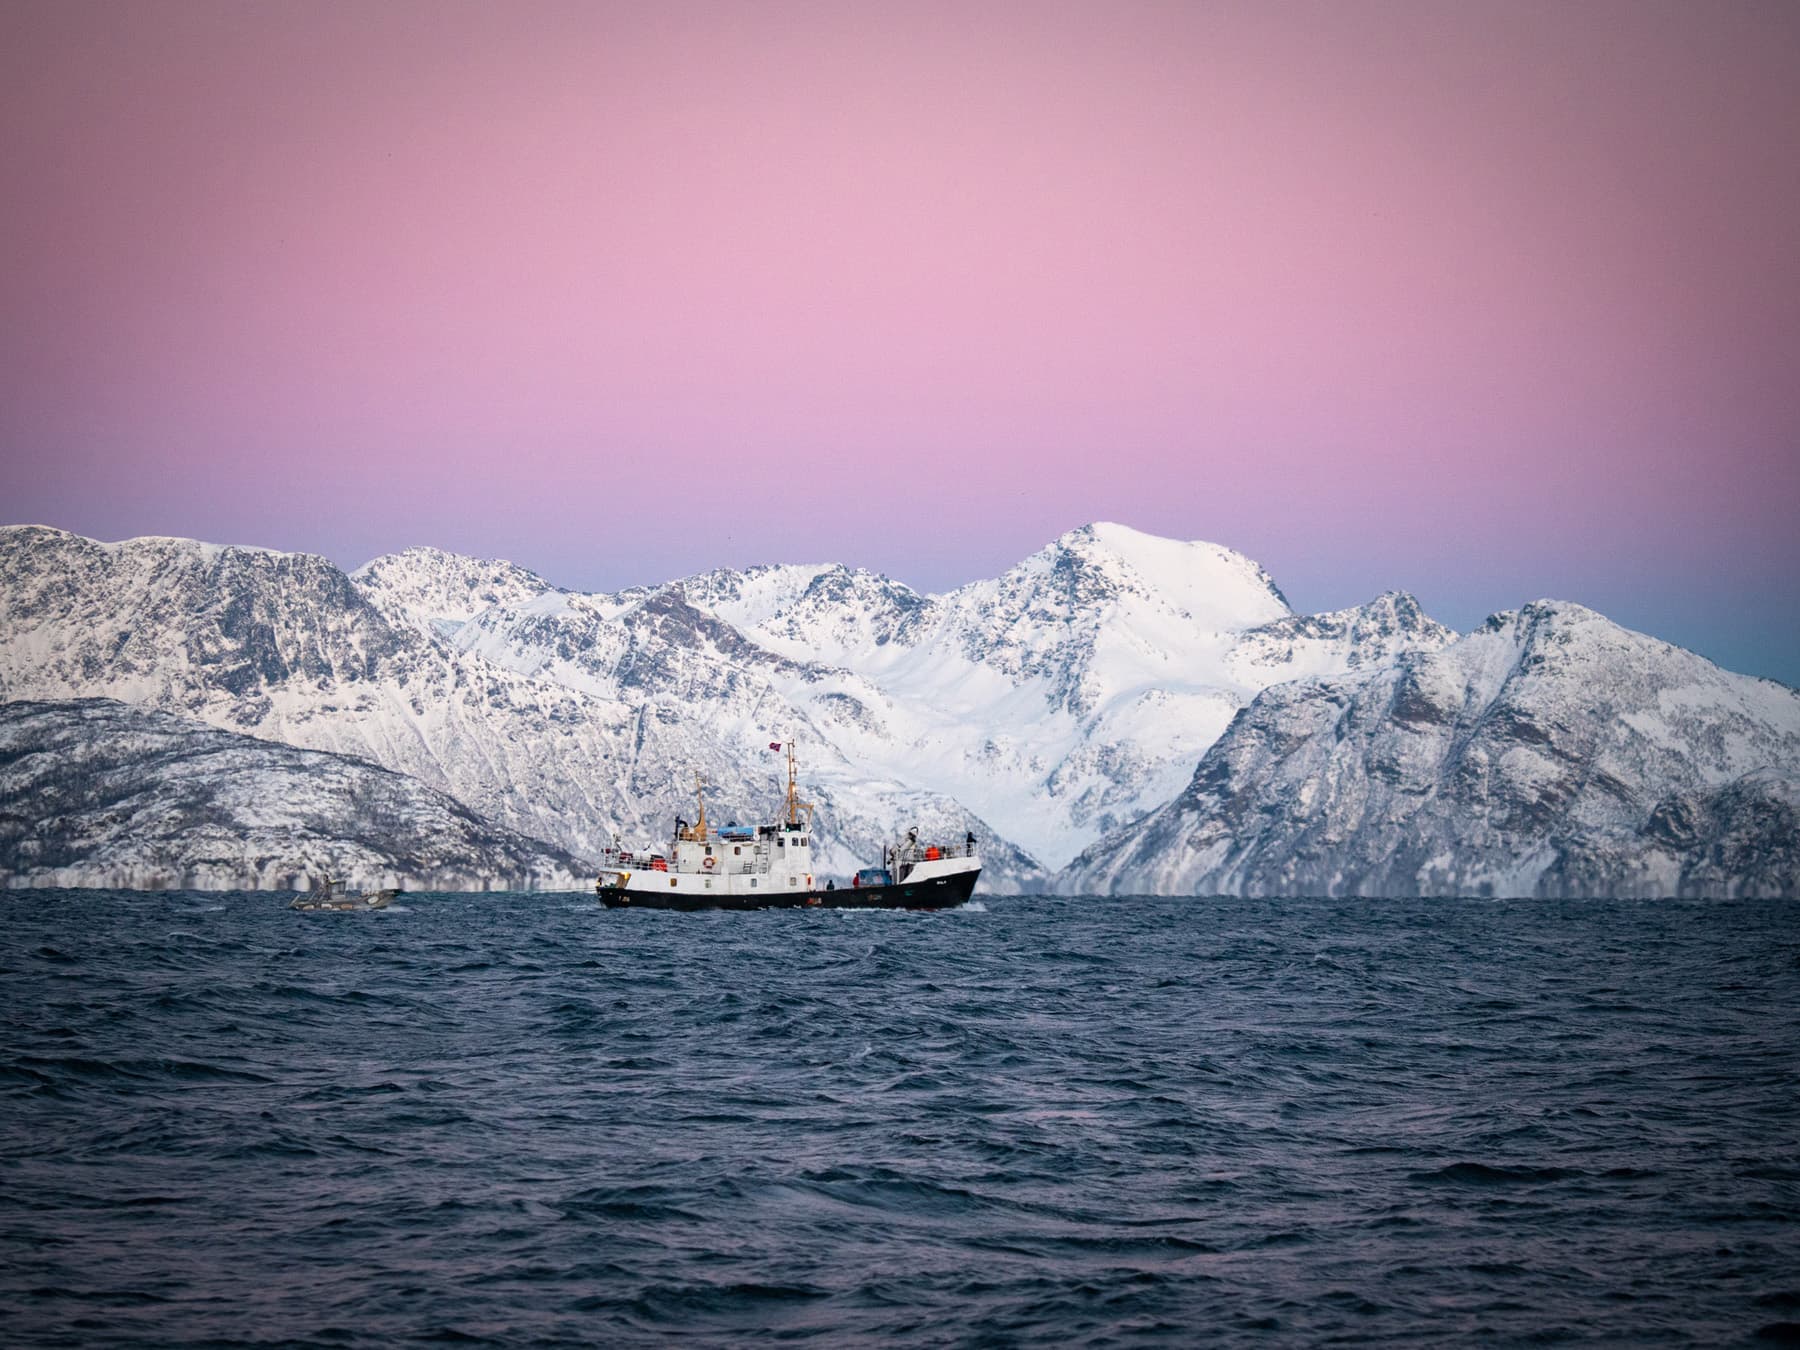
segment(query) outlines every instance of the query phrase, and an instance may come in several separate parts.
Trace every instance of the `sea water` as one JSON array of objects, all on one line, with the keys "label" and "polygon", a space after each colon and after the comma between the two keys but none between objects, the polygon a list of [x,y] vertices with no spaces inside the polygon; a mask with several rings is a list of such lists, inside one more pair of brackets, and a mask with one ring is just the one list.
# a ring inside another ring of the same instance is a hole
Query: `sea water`
[{"label": "sea water", "polygon": [[6,894],[0,1094],[0,1338],[13,1345],[469,1342],[495,1344],[1277,1345],[1313,1342],[1719,1344],[1800,1334],[1800,913],[1792,904],[1581,903],[1002,898],[950,913],[784,912],[738,915],[605,911],[586,895],[413,895],[378,913],[298,915],[273,896],[87,892]]}]

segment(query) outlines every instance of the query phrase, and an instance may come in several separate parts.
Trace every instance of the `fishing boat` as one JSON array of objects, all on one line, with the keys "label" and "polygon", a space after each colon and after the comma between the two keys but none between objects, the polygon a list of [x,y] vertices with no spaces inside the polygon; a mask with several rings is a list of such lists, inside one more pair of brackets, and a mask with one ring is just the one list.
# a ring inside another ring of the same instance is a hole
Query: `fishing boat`
[{"label": "fishing boat", "polygon": [[309,912],[349,912],[385,909],[400,892],[398,888],[387,888],[363,892],[350,892],[344,880],[332,878],[327,872],[319,877],[312,890],[297,897],[288,907],[294,910]]},{"label": "fishing boat", "polygon": [[675,910],[757,910],[779,908],[826,908],[939,910],[969,901],[982,868],[973,832],[960,843],[921,843],[916,828],[885,849],[880,865],[859,869],[843,887],[814,874],[812,859],[814,806],[799,799],[794,745],[786,742],[788,778],[785,808],[780,821],[753,827],[726,826],[715,831],[707,821],[704,784],[696,776],[697,820],[678,820],[668,851],[604,849],[595,891],[606,907]]}]

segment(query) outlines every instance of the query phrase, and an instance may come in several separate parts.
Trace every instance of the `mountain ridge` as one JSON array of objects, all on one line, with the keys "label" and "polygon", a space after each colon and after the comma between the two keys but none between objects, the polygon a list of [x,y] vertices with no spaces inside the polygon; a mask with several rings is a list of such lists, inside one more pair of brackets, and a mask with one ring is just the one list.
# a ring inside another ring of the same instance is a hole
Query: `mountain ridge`
[{"label": "mountain ridge", "polygon": [[[1553,606],[1570,625],[1593,611],[1548,601],[1505,612],[1460,638],[1400,590],[1324,615],[1295,614],[1267,572],[1240,553],[1201,541],[1170,541],[1102,522],[1070,531],[997,577],[929,596],[878,574],[833,563],[726,568],[608,594],[567,590],[515,564],[420,547],[382,555],[347,574],[322,557],[154,537],[103,544],[51,527],[0,527],[0,699],[112,697],[307,749],[360,756],[458,800],[491,823],[588,858],[617,838],[653,842],[689,804],[694,771],[717,788],[709,798],[745,819],[773,810],[780,792],[764,744],[799,740],[809,796],[829,806],[816,831],[822,868],[848,872],[906,825],[984,839],[994,889],[1042,889],[1065,863],[1067,884],[1118,885],[1094,870],[1092,846],[1125,838],[1191,794],[1199,765],[1242,724],[1319,697],[1349,702],[1356,687],[1412,671],[1405,695],[1358,714],[1404,727],[1431,711],[1433,658]],[[1750,777],[1728,801],[1724,782],[1668,805],[1665,835],[1736,829],[1744,812],[1780,809],[1780,792]],[[1717,731],[1704,719],[1659,723],[1671,743]],[[1466,671],[1466,704],[1504,672]]]},{"label": "mountain ridge", "polygon": [[1273,686],[1247,707],[1201,760],[1187,789],[1160,810],[1090,847],[1058,879],[1059,889],[1244,894],[1578,896],[1792,895],[1800,885],[1800,842],[1794,807],[1800,796],[1800,695],[1777,682],[1726,672],[1697,654],[1622,627],[1578,603],[1542,600],[1496,615],[1448,648],[1406,656],[1384,669]]}]

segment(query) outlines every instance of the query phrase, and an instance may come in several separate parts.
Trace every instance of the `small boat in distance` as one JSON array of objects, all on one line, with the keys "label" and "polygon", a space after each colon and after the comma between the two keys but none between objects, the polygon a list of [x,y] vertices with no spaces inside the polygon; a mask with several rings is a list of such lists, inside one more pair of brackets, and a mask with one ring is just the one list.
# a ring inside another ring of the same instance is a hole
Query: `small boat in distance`
[{"label": "small boat in distance", "polygon": [[815,878],[811,857],[813,806],[798,800],[794,746],[787,742],[788,780],[784,820],[751,828],[732,825],[713,832],[708,826],[703,786],[696,777],[697,822],[678,820],[669,852],[615,848],[603,850],[595,892],[607,907],[682,910],[756,910],[776,908],[891,908],[933,910],[959,906],[970,899],[981,868],[973,832],[961,844],[921,844],[916,829],[885,850],[881,865],[860,869],[846,888]]},{"label": "small boat in distance", "polygon": [[290,905],[290,909],[307,912],[350,912],[382,909],[387,907],[400,892],[398,888],[388,888],[364,892],[349,892],[346,883],[325,873],[318,878],[312,890],[297,897]]}]

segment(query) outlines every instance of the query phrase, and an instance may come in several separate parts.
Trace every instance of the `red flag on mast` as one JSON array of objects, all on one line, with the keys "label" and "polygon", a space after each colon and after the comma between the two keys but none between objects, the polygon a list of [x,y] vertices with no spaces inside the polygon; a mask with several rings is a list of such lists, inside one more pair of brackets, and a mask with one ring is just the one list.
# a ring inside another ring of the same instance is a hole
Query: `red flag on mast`
[{"label": "red flag on mast", "polygon": [[772,742],[768,744],[771,751],[778,751],[782,748],[782,744],[778,742]]}]

